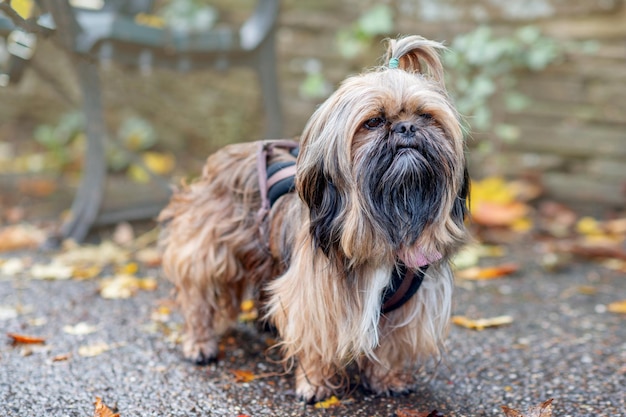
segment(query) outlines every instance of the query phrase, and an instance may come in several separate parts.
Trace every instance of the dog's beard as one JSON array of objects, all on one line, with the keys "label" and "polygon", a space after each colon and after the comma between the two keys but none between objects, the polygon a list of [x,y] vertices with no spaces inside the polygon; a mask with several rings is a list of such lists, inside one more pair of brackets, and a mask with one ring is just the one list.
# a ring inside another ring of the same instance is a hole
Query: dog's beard
[{"label": "dog's beard", "polygon": [[389,241],[394,247],[413,245],[425,228],[441,215],[441,205],[450,189],[449,179],[450,165],[452,163],[437,145],[430,132],[424,130],[411,146],[399,146],[389,140],[382,140],[380,146],[366,159],[361,169],[363,195],[370,206],[372,215],[387,235]]}]

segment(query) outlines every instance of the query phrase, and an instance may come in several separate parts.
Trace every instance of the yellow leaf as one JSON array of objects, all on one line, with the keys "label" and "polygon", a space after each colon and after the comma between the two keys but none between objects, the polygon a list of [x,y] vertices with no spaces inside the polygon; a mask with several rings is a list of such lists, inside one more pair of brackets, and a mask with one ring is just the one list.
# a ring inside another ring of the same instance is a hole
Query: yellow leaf
[{"label": "yellow leaf", "polygon": [[610,303],[607,307],[608,311],[614,313],[619,313],[626,314],[626,300],[620,300],[622,301],[618,301]]},{"label": "yellow leaf", "polygon": [[133,275],[137,273],[139,268],[138,267],[137,263],[133,262],[129,263],[121,266],[116,269],[116,272],[119,274]]},{"label": "yellow leaf", "polygon": [[317,402],[314,406],[316,408],[321,409],[325,409],[333,407],[335,407],[341,404],[341,401],[334,395],[324,401]]},{"label": "yellow leaf", "polygon": [[241,370],[231,370],[231,371],[235,376],[235,381],[239,383],[244,383],[253,381],[256,377],[255,376],[251,371]]},{"label": "yellow leaf", "polygon": [[107,406],[103,403],[101,398],[100,397],[96,397],[94,413],[94,417],[120,417],[120,413],[115,413]]},{"label": "yellow leaf", "polygon": [[242,300],[240,307],[241,311],[245,312],[249,312],[253,310],[255,306],[254,300],[248,299],[243,301]]},{"label": "yellow leaf", "polygon": [[491,267],[472,267],[457,272],[455,277],[468,280],[488,280],[503,277],[501,276],[509,275],[519,270],[519,265],[514,263],[507,263]]},{"label": "yellow leaf", "polygon": [[92,265],[90,266],[81,266],[73,268],[73,271],[72,275],[74,279],[81,280],[85,280],[93,278],[97,276],[101,273],[102,269],[99,265]]},{"label": "yellow leaf", "polygon": [[602,230],[599,223],[596,219],[589,217],[583,217],[577,222],[576,227],[577,232],[584,235],[595,235],[602,234]]},{"label": "yellow leaf", "polygon": [[470,319],[464,316],[453,316],[451,320],[454,324],[470,329],[481,331],[488,327],[492,327],[504,325],[509,324],[513,322],[513,318],[507,315],[484,319]]},{"label": "yellow leaf", "polygon": [[100,294],[103,298],[112,299],[123,299],[132,297],[138,290],[144,290],[151,291],[157,289],[158,284],[155,278],[140,278],[126,274],[121,274],[113,277],[110,277],[103,279],[100,285]]},{"label": "yellow leaf", "polygon": [[170,173],[174,169],[175,163],[175,159],[173,155],[168,153],[148,152],[144,152],[142,155],[143,160],[147,168],[153,172],[160,175],[165,175]]}]

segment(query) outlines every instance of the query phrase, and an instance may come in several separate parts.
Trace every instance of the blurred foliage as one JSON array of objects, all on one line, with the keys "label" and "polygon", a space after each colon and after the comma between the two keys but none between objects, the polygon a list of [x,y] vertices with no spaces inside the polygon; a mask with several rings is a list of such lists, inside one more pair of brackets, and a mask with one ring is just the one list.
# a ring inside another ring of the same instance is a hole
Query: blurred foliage
[{"label": "blurred foliage", "polygon": [[[459,112],[466,117],[471,131],[478,132],[492,131],[492,137],[505,142],[516,141],[519,137],[519,130],[516,126],[502,122],[502,110],[509,112],[518,112],[530,105],[531,100],[517,89],[518,78],[521,71],[542,71],[549,65],[562,59],[565,47],[554,39],[543,35],[537,27],[531,26],[521,27],[510,35],[496,34],[490,27],[481,26],[473,31],[456,37],[452,42],[449,50],[444,57],[444,63],[448,72],[449,88],[455,99]],[[494,152],[494,141],[483,141],[478,149],[484,152]]]}]

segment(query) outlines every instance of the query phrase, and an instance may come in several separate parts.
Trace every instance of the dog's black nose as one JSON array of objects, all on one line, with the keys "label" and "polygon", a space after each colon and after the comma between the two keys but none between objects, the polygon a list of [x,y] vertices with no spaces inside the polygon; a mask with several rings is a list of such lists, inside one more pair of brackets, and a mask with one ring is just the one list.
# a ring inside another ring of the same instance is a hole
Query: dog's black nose
[{"label": "dog's black nose", "polygon": [[415,136],[415,134],[417,130],[417,126],[415,123],[406,121],[404,122],[400,122],[396,124],[396,125],[392,127],[392,132],[398,134],[400,134],[404,136],[411,137]]}]

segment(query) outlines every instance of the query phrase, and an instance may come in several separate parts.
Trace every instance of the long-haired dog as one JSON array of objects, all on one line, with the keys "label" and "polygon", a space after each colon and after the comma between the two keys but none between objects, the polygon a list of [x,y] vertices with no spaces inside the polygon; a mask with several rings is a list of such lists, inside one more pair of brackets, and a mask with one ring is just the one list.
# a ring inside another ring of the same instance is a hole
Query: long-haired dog
[{"label": "long-haired dog", "polygon": [[[164,225],[161,240],[164,272],[175,285],[186,326],[183,343],[184,357],[200,365],[217,359],[219,335],[236,319],[242,298],[253,287],[267,319],[277,328],[285,360],[296,367],[296,394],[310,402],[329,396],[348,365],[357,364],[363,384],[376,393],[405,392],[410,386],[417,365],[441,355],[450,315],[453,279],[448,260],[466,238],[464,222],[468,184],[460,119],[444,88],[443,69],[437,52],[442,45],[415,35],[389,41],[385,65],[347,79],[312,115],[302,134],[297,159],[288,145],[281,142],[242,143],[225,147],[208,158],[200,179],[177,190],[158,220]],[[295,162],[295,192],[283,194],[269,208],[263,164],[288,163]]]}]

